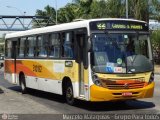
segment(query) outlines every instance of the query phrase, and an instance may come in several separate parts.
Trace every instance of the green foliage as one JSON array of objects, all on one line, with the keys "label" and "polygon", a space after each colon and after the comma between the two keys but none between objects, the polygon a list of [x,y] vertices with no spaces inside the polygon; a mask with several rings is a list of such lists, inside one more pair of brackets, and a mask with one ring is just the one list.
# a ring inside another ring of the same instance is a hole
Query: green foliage
[{"label": "green foliage", "polygon": [[151,18],[155,19],[160,21],[160,1],[158,0],[152,0],[152,5],[151,3],[150,11],[152,14],[151,13]]},{"label": "green foliage", "polygon": [[[58,10],[58,23],[62,23],[74,21],[72,20],[76,19],[81,19],[102,18],[110,17],[111,18],[124,18],[125,16],[125,0],[72,0],[75,2],[71,3],[70,3],[63,7]],[[158,15],[160,10],[160,2],[157,0],[152,0],[152,5],[154,9],[149,9],[149,0],[128,0],[129,8],[129,17],[140,20],[148,21],[149,17],[149,14],[153,16],[155,17],[153,18],[159,18],[160,20],[160,15]],[[48,5],[48,6],[45,7],[44,10],[37,10],[36,15],[45,16],[50,16],[55,22],[56,13],[54,8]],[[41,21],[43,23],[47,21]],[[157,13],[156,14],[156,15],[153,14]]]},{"label": "green foliage", "polygon": [[133,18],[145,21],[148,21],[149,19],[149,11],[148,0],[129,0],[129,7],[130,5],[129,10],[129,15],[132,16],[133,16]]},{"label": "green foliage", "polygon": [[76,17],[76,14],[78,10],[78,5],[74,4],[68,4],[64,7],[59,9],[58,12],[58,23],[64,23],[73,21]]},{"label": "green foliage", "polygon": [[121,2],[121,0],[109,0],[106,2],[107,6],[108,16],[112,18],[120,18],[125,16],[125,7],[124,3]]},{"label": "green foliage", "polygon": [[104,1],[95,1],[91,4],[90,8],[91,6],[91,8],[90,12],[88,16],[91,18],[103,18],[108,17],[108,12],[105,11],[108,11],[106,2]]},{"label": "green foliage", "polygon": [[[55,24],[56,12],[56,10],[52,7],[48,5],[43,9],[45,10],[37,10],[35,15],[38,16],[50,17],[54,22],[53,24]],[[40,24],[43,26],[44,24],[45,26],[48,21],[49,20],[47,20],[40,20],[38,21],[39,23]],[[38,26],[36,22],[35,21],[33,27],[37,27]]]},{"label": "green foliage", "polygon": [[160,30],[155,30],[157,31],[153,31],[151,35],[151,40],[153,48],[153,54],[154,52],[153,56],[154,55],[155,62],[159,64],[160,64],[159,57],[160,59]]},{"label": "green foliage", "polygon": [[91,6],[93,2],[94,1],[96,0],[74,0],[76,5],[77,5],[77,9],[78,7],[77,11],[76,18],[80,18],[87,19],[92,18],[90,14],[92,7]]}]

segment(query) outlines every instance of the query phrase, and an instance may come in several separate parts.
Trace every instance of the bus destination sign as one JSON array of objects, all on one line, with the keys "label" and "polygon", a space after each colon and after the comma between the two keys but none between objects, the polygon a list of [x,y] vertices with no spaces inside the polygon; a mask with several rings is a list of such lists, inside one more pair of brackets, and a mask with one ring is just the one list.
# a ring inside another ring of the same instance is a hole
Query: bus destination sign
[{"label": "bus destination sign", "polygon": [[144,31],[148,31],[148,27],[147,23],[140,22],[130,21],[123,21],[115,20],[113,21],[95,21],[90,23],[90,29],[93,30],[133,30]]}]

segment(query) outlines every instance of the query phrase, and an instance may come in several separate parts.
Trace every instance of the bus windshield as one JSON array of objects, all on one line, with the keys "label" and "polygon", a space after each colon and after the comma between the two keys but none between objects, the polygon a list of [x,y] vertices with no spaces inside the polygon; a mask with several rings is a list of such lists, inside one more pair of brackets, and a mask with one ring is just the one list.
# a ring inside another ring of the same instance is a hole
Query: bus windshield
[{"label": "bus windshield", "polygon": [[91,42],[92,40],[92,48],[91,57],[92,69],[94,72],[103,73],[134,73],[151,71],[153,70],[151,46],[148,34],[124,33],[112,33],[108,34],[102,33],[94,33]]}]

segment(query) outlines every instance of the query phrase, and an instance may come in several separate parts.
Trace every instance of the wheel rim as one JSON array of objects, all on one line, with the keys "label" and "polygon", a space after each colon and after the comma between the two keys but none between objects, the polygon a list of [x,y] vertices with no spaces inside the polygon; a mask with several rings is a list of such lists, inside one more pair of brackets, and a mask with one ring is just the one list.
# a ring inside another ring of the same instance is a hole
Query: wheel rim
[{"label": "wheel rim", "polygon": [[66,97],[68,101],[72,101],[73,99],[73,92],[71,87],[68,87],[66,93]]},{"label": "wheel rim", "polygon": [[20,82],[21,88],[23,93],[24,92],[26,87],[25,88],[25,84],[24,80],[25,82],[24,76],[22,76],[20,77],[21,83]]},{"label": "wheel rim", "polygon": [[25,83],[21,82],[21,87],[23,91],[25,88],[24,84]]}]

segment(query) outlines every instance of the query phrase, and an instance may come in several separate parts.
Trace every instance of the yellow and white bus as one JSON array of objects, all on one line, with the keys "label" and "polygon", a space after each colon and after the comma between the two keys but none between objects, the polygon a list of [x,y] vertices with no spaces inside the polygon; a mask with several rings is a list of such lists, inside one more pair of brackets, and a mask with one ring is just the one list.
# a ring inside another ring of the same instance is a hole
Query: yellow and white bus
[{"label": "yellow and white bus", "polygon": [[142,21],[127,19],[121,19],[105,18],[103,19],[92,19],[68,23],[42,28],[7,34],[5,38],[5,79],[12,83],[20,85],[22,89],[22,93],[26,92],[27,88],[37,89],[43,91],[59,94],[64,96],[68,104],[73,104],[76,98],[87,101],[113,101],[133,99],[148,98],[153,96],[154,86],[153,62],[151,45],[149,35],[148,24]]}]

